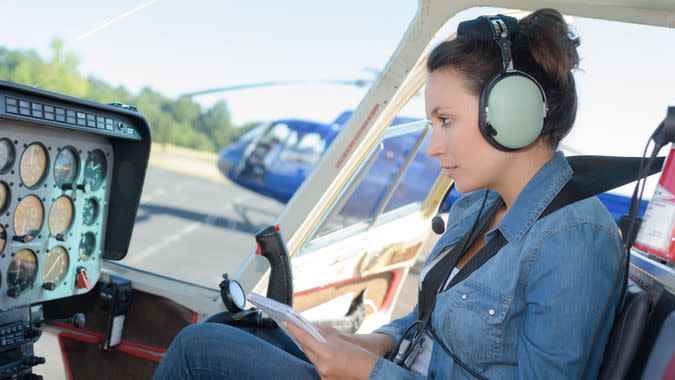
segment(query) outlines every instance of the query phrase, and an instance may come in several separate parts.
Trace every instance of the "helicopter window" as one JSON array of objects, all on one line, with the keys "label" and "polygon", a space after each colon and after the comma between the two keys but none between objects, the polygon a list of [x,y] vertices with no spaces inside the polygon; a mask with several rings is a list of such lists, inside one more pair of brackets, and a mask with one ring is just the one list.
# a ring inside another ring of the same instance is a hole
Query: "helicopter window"
[{"label": "helicopter window", "polygon": [[[419,152],[408,168],[420,169],[418,164],[413,165],[413,162],[425,156],[423,151],[413,151],[416,142],[425,131],[422,127],[412,131],[402,134],[398,134],[384,139],[380,146],[380,150],[360,182],[353,184],[355,190],[348,192],[348,199],[337,206],[318,230],[314,238],[318,238],[348,227],[363,223],[373,222],[377,217],[382,204],[386,199],[390,188],[401,170],[409,155]],[[414,202],[403,199],[393,202],[393,208],[388,207],[389,210]],[[408,180],[415,179],[420,173],[408,174]],[[424,199],[431,185],[425,189],[420,197]],[[432,184],[438,173],[436,171],[430,180]],[[398,191],[400,199],[401,192],[395,189],[394,196]]]},{"label": "helicopter window", "polygon": [[424,201],[437,178],[440,172],[440,168],[436,160],[430,157],[426,153],[426,149],[430,138],[430,134],[425,137],[425,139],[423,143],[395,189],[382,213],[387,213],[415,203],[420,204]]},{"label": "helicopter window", "polygon": [[325,148],[325,140],[317,133],[303,133],[293,132],[287,140],[279,157],[280,161],[293,162],[297,162],[312,165],[316,164],[320,158]]}]

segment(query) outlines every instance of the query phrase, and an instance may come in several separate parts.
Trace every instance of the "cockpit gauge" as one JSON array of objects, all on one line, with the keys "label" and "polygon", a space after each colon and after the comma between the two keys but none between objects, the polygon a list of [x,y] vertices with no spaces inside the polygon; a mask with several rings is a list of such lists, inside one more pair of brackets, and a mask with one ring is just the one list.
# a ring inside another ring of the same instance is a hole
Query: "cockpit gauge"
[{"label": "cockpit gauge", "polygon": [[69,267],[69,258],[67,250],[63,246],[58,246],[50,250],[43,262],[42,277],[43,283],[50,283],[57,285],[61,282],[66,275]]},{"label": "cockpit gauge", "polygon": [[22,199],[17,206],[14,215],[14,230],[16,237],[24,242],[31,240],[36,236],[42,227],[44,216],[44,209],[42,203],[38,197],[34,195],[29,195]]},{"label": "cockpit gauge", "polygon": [[55,158],[54,169],[54,177],[56,185],[60,187],[66,184],[74,184],[77,178],[79,170],[79,158],[73,149],[68,147],[61,150]]},{"label": "cockpit gauge", "polygon": [[96,239],[95,235],[91,232],[86,232],[88,233],[83,234],[80,241],[79,248],[79,255],[81,259],[87,261],[93,253],[96,246]]},{"label": "cockpit gauge", "polygon": [[85,164],[84,173],[84,182],[90,186],[90,190],[93,191],[97,190],[102,185],[107,173],[107,162],[104,153],[100,150],[97,149],[89,153]]},{"label": "cockpit gauge", "polygon": [[32,188],[39,184],[44,178],[47,170],[48,158],[45,148],[40,143],[33,143],[26,148],[21,157],[19,169],[20,173],[20,177],[24,185],[29,188]]},{"label": "cockpit gauge", "polygon": [[5,172],[9,170],[13,165],[15,158],[15,152],[14,147],[10,140],[6,138],[2,138],[4,139],[0,139],[0,174]]},{"label": "cockpit gauge", "polygon": [[49,230],[52,235],[56,235],[63,234],[68,231],[72,223],[74,214],[74,207],[71,199],[67,196],[61,196],[55,200],[51,207],[48,218],[48,224]]},{"label": "cockpit gauge", "polygon": [[4,212],[8,205],[9,204],[10,194],[9,188],[5,182],[0,181],[0,213]]},{"label": "cockpit gauge", "polygon": [[19,291],[21,291],[29,287],[33,282],[35,278],[37,270],[37,257],[30,249],[23,249],[16,253],[16,254],[11,261],[7,270],[7,282],[10,287]]},{"label": "cockpit gauge", "polygon": [[85,225],[90,226],[94,224],[98,216],[99,210],[99,205],[97,199],[92,197],[85,200],[82,213],[83,221]]}]

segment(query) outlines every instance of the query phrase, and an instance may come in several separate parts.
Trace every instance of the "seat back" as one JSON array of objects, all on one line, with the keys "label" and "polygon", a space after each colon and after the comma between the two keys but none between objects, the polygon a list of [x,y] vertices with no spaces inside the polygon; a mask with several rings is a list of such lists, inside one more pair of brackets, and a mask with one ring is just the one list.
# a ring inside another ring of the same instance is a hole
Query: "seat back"
[{"label": "seat back", "polygon": [[649,298],[645,291],[636,283],[630,279],[626,289],[624,304],[621,311],[614,322],[605,351],[603,363],[600,370],[599,379],[623,379],[626,375],[630,366],[642,337],[646,323],[649,307]]},{"label": "seat back", "polygon": [[649,355],[649,358],[641,378],[644,379],[675,379],[675,311],[672,311],[668,316],[662,325],[655,343]]}]

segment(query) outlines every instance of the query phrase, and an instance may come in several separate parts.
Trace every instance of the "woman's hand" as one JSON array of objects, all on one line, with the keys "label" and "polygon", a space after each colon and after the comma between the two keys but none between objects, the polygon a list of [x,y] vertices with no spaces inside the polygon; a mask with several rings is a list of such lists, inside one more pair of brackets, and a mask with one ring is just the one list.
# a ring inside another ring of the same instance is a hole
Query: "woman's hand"
[{"label": "woman's hand", "polygon": [[[357,345],[378,356],[386,357],[390,353],[393,348],[393,341],[389,336],[379,333],[371,333],[369,334],[341,334],[343,338]],[[333,328],[328,327],[326,328],[334,330]],[[337,330],[334,331],[338,333]]]},{"label": "woman's hand", "polygon": [[319,328],[327,343],[322,343],[303,330],[290,323],[284,324],[289,332],[294,336],[308,358],[314,365],[321,378],[325,380],[336,379],[367,379],[377,359],[376,355],[349,340],[342,334],[336,330],[328,327]]}]

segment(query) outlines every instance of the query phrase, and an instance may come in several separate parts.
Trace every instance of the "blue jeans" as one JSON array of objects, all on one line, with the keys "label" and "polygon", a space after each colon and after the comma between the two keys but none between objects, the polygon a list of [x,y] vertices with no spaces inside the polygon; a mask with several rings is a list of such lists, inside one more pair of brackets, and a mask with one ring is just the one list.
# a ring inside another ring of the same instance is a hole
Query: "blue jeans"
[{"label": "blue jeans", "polygon": [[201,323],[186,327],[177,335],[160,363],[152,379],[319,379],[316,370],[296,344],[280,329],[243,329],[215,323]]}]

